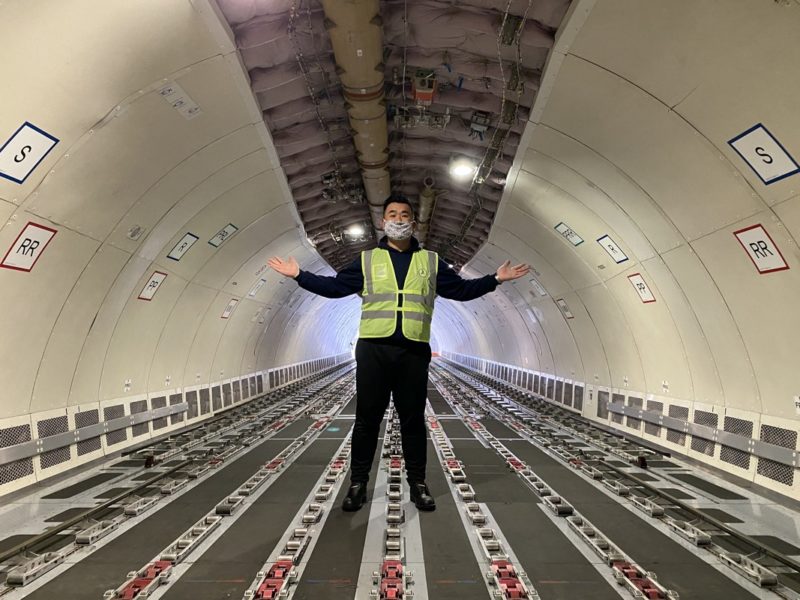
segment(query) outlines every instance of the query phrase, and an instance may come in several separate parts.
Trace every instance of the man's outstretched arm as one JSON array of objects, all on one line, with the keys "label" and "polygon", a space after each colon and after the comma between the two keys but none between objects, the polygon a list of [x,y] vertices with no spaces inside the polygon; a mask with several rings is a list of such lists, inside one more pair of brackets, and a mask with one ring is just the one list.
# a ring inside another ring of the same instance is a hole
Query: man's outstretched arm
[{"label": "man's outstretched arm", "polygon": [[356,293],[360,293],[363,288],[363,278],[360,258],[355,260],[341,271],[335,277],[321,276],[300,269],[298,264],[294,258],[290,257],[285,261],[278,257],[274,257],[268,260],[268,265],[277,272],[285,276],[295,279],[302,288],[315,294],[329,298],[341,298]]},{"label": "man's outstretched arm", "polygon": [[440,259],[437,277],[437,294],[445,298],[460,301],[467,301],[478,298],[490,292],[494,291],[501,282],[516,279],[528,273],[529,266],[522,264],[511,267],[509,261],[500,266],[495,274],[473,279],[463,279],[446,263]]}]

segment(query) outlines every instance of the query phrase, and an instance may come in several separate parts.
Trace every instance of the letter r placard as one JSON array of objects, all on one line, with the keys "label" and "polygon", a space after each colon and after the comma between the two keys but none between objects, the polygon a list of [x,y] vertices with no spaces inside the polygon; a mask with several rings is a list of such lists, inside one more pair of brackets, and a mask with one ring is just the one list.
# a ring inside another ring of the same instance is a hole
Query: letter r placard
[{"label": "letter r placard", "polygon": [[748,255],[760,274],[770,273],[790,269],[779,249],[765,228],[760,223],[746,228],[735,231],[734,234]]},{"label": "letter r placard", "polygon": [[46,247],[57,232],[57,230],[31,222],[28,222],[9,249],[2,261],[0,267],[25,272],[30,272],[44,251]]}]

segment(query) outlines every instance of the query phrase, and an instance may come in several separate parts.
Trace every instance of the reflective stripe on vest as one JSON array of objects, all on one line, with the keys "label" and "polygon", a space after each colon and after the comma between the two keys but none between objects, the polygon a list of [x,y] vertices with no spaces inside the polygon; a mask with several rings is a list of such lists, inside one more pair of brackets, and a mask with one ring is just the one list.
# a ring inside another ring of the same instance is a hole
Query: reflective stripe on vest
[{"label": "reflective stripe on vest", "polygon": [[[425,250],[419,250],[413,254],[404,289],[399,289],[388,249],[379,248],[362,252],[362,273],[364,277],[364,288],[362,292],[362,311],[359,338],[377,338],[390,336],[395,332],[397,313],[402,312],[402,333],[409,340],[428,342],[430,338],[430,328],[436,292],[436,277],[438,269],[438,254]],[[400,306],[399,298],[402,293],[404,305]]]}]

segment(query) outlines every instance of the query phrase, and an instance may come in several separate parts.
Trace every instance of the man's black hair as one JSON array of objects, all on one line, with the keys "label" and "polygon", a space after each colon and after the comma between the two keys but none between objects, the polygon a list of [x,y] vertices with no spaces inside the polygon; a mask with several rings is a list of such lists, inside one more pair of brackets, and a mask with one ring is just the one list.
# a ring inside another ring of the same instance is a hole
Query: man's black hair
[{"label": "man's black hair", "polygon": [[399,203],[408,205],[411,209],[412,217],[416,216],[414,215],[414,207],[410,202],[404,195],[400,194],[391,194],[385,201],[383,205],[383,213],[385,214],[387,208],[389,204],[394,203]]}]

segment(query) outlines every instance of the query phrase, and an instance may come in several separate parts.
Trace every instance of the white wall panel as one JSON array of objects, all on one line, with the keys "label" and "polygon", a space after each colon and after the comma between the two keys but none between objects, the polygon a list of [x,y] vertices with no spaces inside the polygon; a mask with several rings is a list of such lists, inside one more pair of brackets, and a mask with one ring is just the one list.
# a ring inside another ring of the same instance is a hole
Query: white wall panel
[{"label": "white wall panel", "polygon": [[[155,182],[169,173],[173,166],[185,160],[199,149],[248,123],[247,114],[238,101],[238,91],[234,88],[224,60],[219,55],[193,68],[177,81],[202,109],[202,114],[190,120],[184,118],[154,90],[133,102],[105,125],[95,129],[90,141],[71,151],[69,161],[58,167],[38,193],[27,205],[31,210],[52,220],[66,224],[97,239],[104,239],[124,215]],[[103,210],[91,210],[100,201]]]},{"label": "white wall panel", "polygon": [[[217,291],[195,284],[189,284],[184,287],[172,308],[160,334],[152,355],[152,359],[148,367],[147,389],[154,392],[171,388],[179,388],[197,384],[196,377],[185,381],[183,377],[189,353],[203,319],[211,303],[217,296]],[[210,375],[206,371],[203,383],[207,383]]]},{"label": "white wall panel", "polygon": [[[596,285],[577,292],[600,337],[608,364],[612,385],[621,387],[626,376],[631,389],[646,389],[644,368],[635,339],[615,297],[604,285]],[[593,379],[586,382],[594,385]],[[635,293],[631,288],[631,293]]]},{"label": "white wall panel", "polygon": [[[121,219],[109,236],[109,242],[132,252],[141,246],[139,252],[143,257],[154,259],[166,248],[166,253],[174,246],[168,243],[175,236],[182,236],[182,230],[206,206],[256,175],[268,170],[266,150],[261,147],[261,142],[254,127],[248,126],[236,130],[201,148],[185,160],[179,163],[144,193]],[[130,230],[136,227],[142,227],[145,233],[138,241],[131,240],[128,236]]]},{"label": "white wall panel", "polygon": [[698,257],[691,248],[681,247],[663,255],[665,262],[682,289],[699,321],[704,335],[709,344],[721,381],[726,405],[743,409],[758,411],[760,407],[760,399],[751,364],[736,323],[719,289]]},{"label": "white wall panel", "polygon": [[[796,417],[792,396],[797,394],[797,382],[788,372],[783,357],[800,357],[800,313],[797,309],[797,299],[800,295],[800,251],[786,231],[772,220],[771,210],[696,241],[693,246],[723,295],[744,342],[754,371],[762,402],[761,413],[783,417]],[[789,266],[789,270],[760,274],[732,232],[756,223],[762,223],[780,250]]]},{"label": "white wall panel", "polygon": [[[661,208],[633,178],[603,156],[579,141],[549,127],[545,124],[541,124],[536,127],[525,161],[526,165],[530,160],[529,155],[534,151],[536,156],[547,156],[551,160],[563,165],[566,170],[576,173],[587,181],[587,187],[597,186],[598,190],[590,190],[590,193],[600,193],[608,196],[632,220],[652,247],[661,252],[681,244],[683,239],[678,230]],[[569,174],[561,175],[553,168],[553,177],[564,178],[572,178]],[[629,239],[631,246],[638,249],[638,243],[633,239]],[[531,166],[530,170],[535,172],[538,167]]]},{"label": "white wall panel", "polygon": [[753,198],[750,190],[743,180],[732,177],[729,168],[719,157],[719,152],[699,135],[682,119],[657,100],[610,72],[568,55],[559,74],[559,82],[550,98],[543,120],[550,127],[578,140],[602,155],[634,179],[659,205],[686,238],[694,239],[756,212],[763,206],[760,200]]},{"label": "white wall panel", "polygon": [[[720,405],[724,404],[723,390],[718,370],[708,341],[705,337],[697,317],[693,311],[685,295],[665,263],[659,259],[654,259],[645,262],[644,266],[650,279],[658,290],[671,316],[678,333],[689,370],[693,395],[698,401]],[[653,349],[659,353],[665,353],[671,350],[668,345],[659,340]]]},{"label": "white wall panel", "polygon": [[[15,416],[29,412],[36,378],[52,330],[74,285],[98,247],[98,242],[64,228],[57,228],[57,232],[43,251],[30,272],[0,268],[0,330],[0,384],[4,397],[0,414],[4,416]],[[50,227],[52,225],[21,210],[18,217],[0,230],[0,246],[3,257],[30,220]]]},{"label": "white wall panel", "polygon": [[[140,292],[148,282],[155,269],[151,268],[146,270],[131,294],[115,325],[103,363],[103,370],[100,388],[100,397],[104,399],[147,392],[149,367],[163,329],[178,299],[185,289],[188,282],[167,270],[167,277],[159,286],[152,301],[139,299]],[[127,390],[125,383],[128,379],[131,382]]]},{"label": "white wall panel", "polygon": [[70,398],[70,391],[79,359],[91,330],[96,325],[100,309],[116,277],[129,258],[128,254],[109,245],[102,245],[95,253],[78,279],[65,302],[51,333],[37,376],[33,398],[30,405],[30,412],[36,412],[62,406],[70,400],[81,405],[98,400],[96,390],[82,399],[78,396]]},{"label": "white wall panel", "polygon": [[[597,278],[589,266],[581,260],[576,260],[574,250],[569,242],[565,240],[550,226],[546,226],[538,222],[528,213],[511,205],[503,216],[503,220],[496,225],[524,240],[536,240],[536,249],[551,266],[574,288],[579,288],[596,282]],[[516,188],[514,194],[524,192]],[[518,181],[525,179],[522,172]]]},{"label": "white wall panel", "polygon": [[[52,3],[45,0],[33,0],[29,2],[5,3],[3,7],[3,39],[8,48],[37,50],[18,53],[14,61],[5,61],[2,68],[4,81],[24,82],[25,93],[3,94],[0,98],[0,138],[10,135],[27,119],[62,140],[22,187],[0,178],[0,198],[23,200],[42,180],[63,155],[71,150],[78,139],[126,99],[172,73],[219,52],[190,2],[165,2],[161,0],[145,0],[134,5],[111,3],[99,5],[92,0]],[[115,52],[102,51],[106,48],[118,48]]]}]

